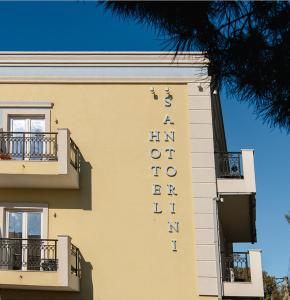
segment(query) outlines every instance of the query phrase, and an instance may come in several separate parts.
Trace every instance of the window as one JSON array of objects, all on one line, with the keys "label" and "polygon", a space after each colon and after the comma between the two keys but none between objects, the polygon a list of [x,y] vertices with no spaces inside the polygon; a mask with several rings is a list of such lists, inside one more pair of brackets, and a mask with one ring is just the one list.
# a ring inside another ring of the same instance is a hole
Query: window
[{"label": "window", "polygon": [[12,154],[13,159],[20,159],[38,160],[42,159],[45,152],[45,138],[43,134],[40,134],[45,132],[45,116],[21,116],[9,115],[9,130],[11,134],[9,142],[10,153]]},{"label": "window", "polygon": [[33,210],[29,211],[11,210],[6,210],[6,231],[7,243],[8,245],[6,254],[9,258],[8,268],[16,270],[39,270],[41,265],[41,251],[42,223],[42,211],[37,211]]},{"label": "window", "polygon": [[[2,123],[0,120],[0,129],[2,126],[3,132],[11,131],[11,120],[15,117],[26,119],[44,119],[44,126],[42,131],[49,132],[51,124],[51,110],[53,107],[53,103],[49,102],[31,101],[0,101],[0,111],[2,111]],[[35,124],[28,124],[20,125],[26,127],[26,129],[20,131],[32,131],[34,125],[38,126],[36,121],[31,122]]]},{"label": "window", "polygon": [[42,210],[37,211],[33,210],[27,211],[12,210],[8,209],[10,210],[6,210],[6,238],[33,239],[38,239],[42,238]]},{"label": "window", "polygon": [[43,116],[28,116],[30,115],[24,116],[16,116],[10,115],[9,118],[9,126],[10,132],[30,132],[34,133],[41,132],[45,132],[45,117]]},{"label": "window", "polygon": [[55,147],[56,135],[46,134],[46,132],[50,132],[51,122],[51,110],[54,104],[50,102],[30,101],[0,101],[0,112],[2,112],[2,123],[0,119],[0,130],[1,134],[0,147],[0,154],[2,155],[2,159],[25,160],[46,160],[55,159]]},{"label": "window", "polygon": [[[0,203],[0,233],[1,237],[0,252],[0,269],[25,270],[43,270],[47,269],[47,265],[50,260],[50,252],[54,252],[51,247],[47,244],[48,210],[47,204],[4,203]],[[53,261],[53,267],[55,267],[55,261]],[[54,270],[51,266],[50,262],[50,270]]]}]

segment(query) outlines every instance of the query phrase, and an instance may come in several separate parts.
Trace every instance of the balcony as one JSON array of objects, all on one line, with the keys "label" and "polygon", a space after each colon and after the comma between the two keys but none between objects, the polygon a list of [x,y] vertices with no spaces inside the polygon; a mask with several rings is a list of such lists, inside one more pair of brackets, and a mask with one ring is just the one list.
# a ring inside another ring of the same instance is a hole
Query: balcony
[{"label": "balcony", "polygon": [[251,298],[256,297],[264,297],[263,281],[261,259],[261,250],[251,250],[248,252],[235,252],[229,256],[222,256],[223,289],[223,295],[226,297],[247,297]]},{"label": "balcony", "polygon": [[79,291],[81,271],[81,258],[79,250],[72,244],[70,236],[58,236],[58,240],[38,239],[16,239],[0,238],[0,288],[17,289],[52,290],[57,291]]},{"label": "balcony", "polygon": [[253,150],[243,150],[239,152],[216,153],[215,158],[217,178],[217,186],[219,198],[221,200],[218,206],[219,218],[222,226],[225,239],[229,242],[256,242],[256,227],[255,222],[256,210],[255,212],[256,202],[255,198],[256,190],[254,165]]},{"label": "balcony", "polygon": [[79,149],[70,137],[70,133],[68,129],[58,129],[56,133],[48,132],[50,133],[8,132],[0,131],[0,188],[56,188],[79,189],[79,176],[80,156]]},{"label": "balcony", "polygon": [[217,180],[218,192],[222,194],[251,194],[256,193],[255,175],[254,164],[253,150],[243,150],[240,152],[236,152],[216,153],[216,164]]}]

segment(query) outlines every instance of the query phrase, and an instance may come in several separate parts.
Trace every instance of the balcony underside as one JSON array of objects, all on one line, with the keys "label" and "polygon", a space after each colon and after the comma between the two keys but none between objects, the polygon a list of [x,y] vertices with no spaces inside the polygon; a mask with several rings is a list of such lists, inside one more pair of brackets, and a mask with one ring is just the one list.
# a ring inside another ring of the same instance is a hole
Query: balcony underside
[{"label": "balcony underside", "polygon": [[11,160],[9,161],[1,161],[0,166],[0,188],[45,188],[50,189],[54,188],[71,189],[79,189],[79,176],[78,172],[72,165],[68,165],[67,170],[67,174],[59,174],[58,169],[58,161],[15,161]]},{"label": "balcony underside", "polygon": [[220,203],[219,208],[219,216],[225,238],[229,242],[256,242],[255,211],[255,194],[236,194],[234,195],[220,195],[221,198],[223,198],[223,202]]}]

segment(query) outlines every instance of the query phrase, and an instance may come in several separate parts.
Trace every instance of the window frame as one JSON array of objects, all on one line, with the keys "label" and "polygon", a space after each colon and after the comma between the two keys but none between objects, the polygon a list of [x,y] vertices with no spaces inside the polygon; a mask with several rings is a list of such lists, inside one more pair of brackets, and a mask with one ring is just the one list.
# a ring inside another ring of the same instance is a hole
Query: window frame
[{"label": "window frame", "polygon": [[11,117],[28,118],[43,118],[45,121],[45,132],[50,132],[51,130],[51,111],[49,108],[45,109],[33,108],[9,108],[5,109],[2,109],[2,113],[3,117],[2,124],[3,128],[2,128],[4,132],[9,132],[10,128],[10,119]]},{"label": "window frame", "polygon": [[30,212],[42,211],[41,226],[41,239],[47,239],[48,237],[48,206],[47,204],[39,203],[6,203],[2,202],[1,204],[0,202],[0,238],[5,238],[7,233],[7,225],[6,221],[7,217],[7,211],[28,211],[26,212],[32,211]]}]

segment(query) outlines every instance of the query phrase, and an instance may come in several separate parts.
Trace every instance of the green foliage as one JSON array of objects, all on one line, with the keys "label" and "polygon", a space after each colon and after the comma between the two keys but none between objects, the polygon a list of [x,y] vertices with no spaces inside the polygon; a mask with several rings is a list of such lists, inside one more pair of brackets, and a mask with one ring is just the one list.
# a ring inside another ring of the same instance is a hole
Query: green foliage
[{"label": "green foliage", "polygon": [[285,215],[285,217],[289,224],[290,224],[290,211],[289,213]]},{"label": "green foliage", "polygon": [[[265,295],[265,300],[279,300],[283,299],[283,294],[280,287],[278,286],[276,282],[275,277],[268,275],[268,273],[264,271],[263,274],[264,289]],[[272,294],[272,299],[271,297]]]},{"label": "green foliage", "polygon": [[289,31],[290,5],[289,1],[165,1],[104,1],[105,6],[125,18],[129,17],[153,27],[160,33],[164,35],[164,45],[165,49],[173,50],[177,52],[202,50],[210,60],[210,73],[213,77],[215,85],[219,87],[222,83],[227,85],[229,91],[238,96],[241,101],[246,101],[255,108],[257,115],[270,125],[283,128],[290,133],[290,82],[289,78],[290,60],[290,35]]}]

